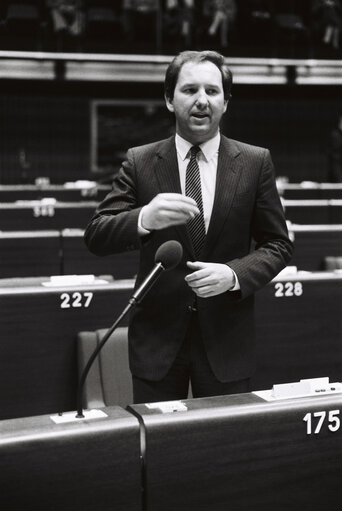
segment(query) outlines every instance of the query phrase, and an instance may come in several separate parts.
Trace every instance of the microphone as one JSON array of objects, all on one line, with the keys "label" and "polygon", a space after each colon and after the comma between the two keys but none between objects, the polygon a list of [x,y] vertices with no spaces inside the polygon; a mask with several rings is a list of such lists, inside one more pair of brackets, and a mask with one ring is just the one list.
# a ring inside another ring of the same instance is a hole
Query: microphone
[{"label": "microphone", "polygon": [[155,255],[155,266],[136,291],[135,291],[130,300],[133,301],[133,305],[140,302],[145,295],[153,285],[163,271],[167,271],[176,267],[179,263],[182,257],[183,251],[181,244],[174,240],[170,240],[161,245],[158,249]]},{"label": "microphone", "polygon": [[90,357],[81,375],[78,387],[77,396],[77,413],[76,418],[84,418],[82,403],[83,388],[86,378],[93,363],[96,357],[108,339],[120,322],[134,305],[140,302],[156,281],[162,272],[170,270],[176,267],[181,261],[183,253],[183,249],[181,244],[174,240],[169,240],[161,245],[158,249],[155,255],[155,265],[149,274],[142,283],[135,291],[129,300],[128,304],[118,318],[106,333],[101,341]]}]

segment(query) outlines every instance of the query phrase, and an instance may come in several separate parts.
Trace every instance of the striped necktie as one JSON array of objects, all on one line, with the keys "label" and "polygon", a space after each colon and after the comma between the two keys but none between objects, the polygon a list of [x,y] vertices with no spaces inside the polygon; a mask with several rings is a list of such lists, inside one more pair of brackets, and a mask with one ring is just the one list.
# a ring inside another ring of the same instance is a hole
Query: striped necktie
[{"label": "striped necktie", "polygon": [[204,244],[206,234],[205,227],[203,209],[200,174],[199,167],[197,160],[197,155],[200,150],[199,146],[192,146],[190,150],[191,157],[188,165],[186,171],[185,195],[193,198],[196,202],[200,213],[188,221],[187,225],[192,242],[196,257],[198,258],[201,252],[201,250]]}]

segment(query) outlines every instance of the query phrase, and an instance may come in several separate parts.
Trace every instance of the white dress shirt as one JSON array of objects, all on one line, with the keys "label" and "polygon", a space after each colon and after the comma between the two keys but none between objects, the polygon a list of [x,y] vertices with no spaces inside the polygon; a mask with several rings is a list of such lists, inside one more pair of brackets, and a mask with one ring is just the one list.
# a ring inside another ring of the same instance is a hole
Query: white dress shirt
[{"label": "white dress shirt", "polygon": [[[205,227],[207,233],[211,215],[215,196],[216,178],[217,174],[218,156],[220,141],[220,131],[213,138],[199,145],[201,151],[198,152],[197,159],[200,171],[202,198]],[[193,145],[176,133],[175,140],[181,189],[183,195],[185,195],[185,183],[187,166],[190,160],[190,149]],[[141,219],[144,207],[142,208],[138,220],[138,234],[143,235],[151,232],[142,227]],[[235,286],[230,290],[239,290],[240,286],[235,272],[232,269],[235,279]]]}]

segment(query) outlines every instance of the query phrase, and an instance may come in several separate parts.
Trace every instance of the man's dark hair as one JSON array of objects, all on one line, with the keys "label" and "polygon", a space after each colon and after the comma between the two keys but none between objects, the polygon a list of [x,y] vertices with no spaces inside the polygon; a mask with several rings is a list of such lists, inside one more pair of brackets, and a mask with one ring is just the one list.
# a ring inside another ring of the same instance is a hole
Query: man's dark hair
[{"label": "man's dark hair", "polygon": [[221,73],[225,100],[229,100],[231,96],[230,92],[231,90],[233,78],[231,71],[225,63],[223,56],[217,52],[208,50],[204,51],[184,51],[180,53],[172,60],[167,69],[164,84],[164,89],[165,95],[168,100],[172,100],[180,71],[183,65],[188,62],[195,63],[202,63],[208,61],[217,66]]}]

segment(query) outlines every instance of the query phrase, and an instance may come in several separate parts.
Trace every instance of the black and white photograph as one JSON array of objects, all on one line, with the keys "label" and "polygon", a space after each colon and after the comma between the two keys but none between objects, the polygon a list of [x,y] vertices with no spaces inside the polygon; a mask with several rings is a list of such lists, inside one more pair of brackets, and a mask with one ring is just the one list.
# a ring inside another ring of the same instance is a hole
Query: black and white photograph
[{"label": "black and white photograph", "polygon": [[342,482],[342,0],[5,0],[0,2],[0,475],[1,510],[8,511],[341,511]]}]

